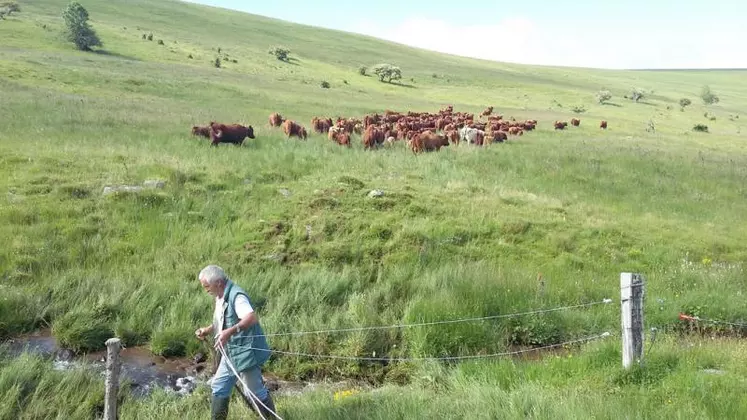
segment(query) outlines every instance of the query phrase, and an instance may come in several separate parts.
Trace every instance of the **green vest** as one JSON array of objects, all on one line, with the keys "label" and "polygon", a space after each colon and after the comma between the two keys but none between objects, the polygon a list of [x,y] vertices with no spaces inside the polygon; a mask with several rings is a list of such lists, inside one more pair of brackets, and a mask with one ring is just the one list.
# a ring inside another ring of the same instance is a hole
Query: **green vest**
[{"label": "green vest", "polygon": [[[246,330],[242,330],[238,333],[232,335],[229,339],[225,347],[229,360],[233,363],[236,370],[240,372],[252,367],[264,364],[270,357],[269,345],[259,322],[257,322]],[[234,301],[239,294],[244,294],[248,299],[248,294],[236,284],[232,281],[228,279],[224,293],[223,312],[223,330],[230,328],[239,323],[240,320],[236,314],[234,306]],[[214,320],[215,324],[219,320]]]}]

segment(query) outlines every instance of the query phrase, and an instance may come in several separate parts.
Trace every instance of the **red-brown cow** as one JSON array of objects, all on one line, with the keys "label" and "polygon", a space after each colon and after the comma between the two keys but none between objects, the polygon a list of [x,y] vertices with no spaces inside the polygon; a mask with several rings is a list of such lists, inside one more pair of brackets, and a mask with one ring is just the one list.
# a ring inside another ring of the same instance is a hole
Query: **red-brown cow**
[{"label": "red-brown cow", "polygon": [[288,138],[295,136],[306,141],[307,137],[307,133],[306,129],[302,126],[291,120],[286,120],[283,125],[283,130]]},{"label": "red-brown cow", "polygon": [[603,129],[607,129],[607,121],[603,120],[600,123],[600,128]]},{"label": "red-brown cow", "polygon": [[321,119],[317,117],[313,117],[311,122],[313,130],[318,133],[323,134],[328,132],[333,123],[331,118]]},{"label": "red-brown cow", "polygon": [[424,150],[428,152],[435,150],[440,152],[440,148],[443,147],[449,146],[449,142],[447,137],[443,134],[436,134],[430,131],[426,131],[420,135],[420,141]]},{"label": "red-brown cow", "polygon": [[571,119],[571,124],[574,126],[578,127],[580,124],[580,119],[574,118]]},{"label": "red-brown cow", "polygon": [[251,125],[245,126],[238,124],[232,124],[228,125],[220,123],[211,122],[210,127],[211,146],[216,146],[220,143],[229,143],[237,145],[243,145],[244,139],[246,138],[255,139],[253,128]]},{"label": "red-brown cow", "polygon": [[284,121],[283,117],[278,113],[272,113],[269,117],[269,122],[270,126],[275,127],[280,127]]},{"label": "red-brown cow", "polygon": [[365,149],[370,149],[375,147],[383,143],[385,139],[383,130],[378,129],[373,125],[371,125],[365,129],[362,137],[362,141]]}]

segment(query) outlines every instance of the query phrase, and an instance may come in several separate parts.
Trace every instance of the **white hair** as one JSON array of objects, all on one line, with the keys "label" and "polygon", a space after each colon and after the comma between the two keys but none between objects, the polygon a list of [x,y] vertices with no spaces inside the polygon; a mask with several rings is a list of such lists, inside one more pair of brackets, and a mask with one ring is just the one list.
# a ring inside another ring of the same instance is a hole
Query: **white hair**
[{"label": "white hair", "polygon": [[204,279],[209,285],[213,285],[220,282],[225,283],[228,279],[223,269],[216,265],[208,265],[200,271],[198,279]]}]

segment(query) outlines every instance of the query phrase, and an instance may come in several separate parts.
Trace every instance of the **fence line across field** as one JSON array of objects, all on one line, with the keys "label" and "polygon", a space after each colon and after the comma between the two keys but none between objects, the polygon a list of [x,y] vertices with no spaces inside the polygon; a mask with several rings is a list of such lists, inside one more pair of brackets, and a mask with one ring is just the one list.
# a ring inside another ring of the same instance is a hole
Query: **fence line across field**
[{"label": "fence line across field", "polygon": [[[641,274],[624,272],[620,274],[619,290],[620,294],[622,362],[623,368],[628,369],[635,365],[643,366],[644,348],[644,305],[646,281]],[[455,356],[427,357],[368,357],[305,353],[268,349],[253,349],[255,350],[293,356],[316,358],[363,361],[382,361],[387,362],[471,360],[517,355],[593,341],[613,336],[609,331],[598,334],[540,347],[498,353]],[[506,314],[426,322],[307,331],[265,334],[266,337],[291,336],[345,332],[351,332],[450,324],[500,319],[589,307],[604,304],[611,304],[614,300],[606,298],[602,300],[581,304]],[[107,348],[107,369],[105,403],[105,420],[113,420],[117,418],[117,409],[118,379],[120,372],[119,352],[122,344],[118,338],[112,338],[106,342]],[[715,323],[747,328],[747,324],[709,319],[680,314],[679,320]],[[261,402],[242,382],[242,386],[248,390],[252,405],[256,410]],[[658,328],[651,328],[653,339],[649,345],[649,352],[655,339]],[[227,358],[224,346],[219,346],[220,353]],[[277,412],[271,412],[277,419],[281,418]],[[236,346],[236,348],[254,348],[250,346]],[[229,366],[233,368],[232,362]]]},{"label": "fence line across field", "polygon": [[538,351],[579,343],[586,342],[608,337],[612,334],[608,332],[550,345],[514,351],[488,354],[484,354],[457,356],[425,357],[375,357],[353,356],[347,356],[323,354],[316,354],[297,352],[293,352],[269,349],[257,349],[250,346],[233,346],[233,348],[250,349],[257,351],[267,352],[292,356],[341,360],[364,361],[388,361],[392,362],[429,361],[441,361],[458,360],[479,359],[509,356]]},{"label": "fence line across field", "polygon": [[353,332],[375,330],[403,328],[449,324],[490,320],[496,319],[516,317],[520,316],[553,312],[565,310],[574,309],[612,303],[612,299],[604,299],[599,301],[581,304],[522,312],[507,314],[495,315],[447,320],[425,322],[404,324],[399,324],[333,329],[310,331],[275,333],[260,335],[252,335],[252,337],[263,337],[294,336],[346,332]]}]

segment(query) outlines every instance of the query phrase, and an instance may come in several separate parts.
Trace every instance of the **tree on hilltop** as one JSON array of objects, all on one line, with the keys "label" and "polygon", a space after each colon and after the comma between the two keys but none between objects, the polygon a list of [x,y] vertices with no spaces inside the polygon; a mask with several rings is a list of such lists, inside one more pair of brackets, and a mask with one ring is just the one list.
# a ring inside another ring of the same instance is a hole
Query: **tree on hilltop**
[{"label": "tree on hilltop", "polygon": [[86,51],[90,51],[92,46],[102,46],[102,43],[94,30],[88,23],[89,15],[87,11],[81,4],[76,1],[71,1],[63,12],[63,18],[67,27],[66,34],[67,40],[74,43],[79,50]]}]

